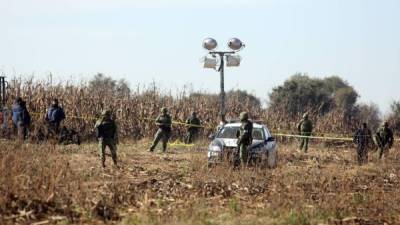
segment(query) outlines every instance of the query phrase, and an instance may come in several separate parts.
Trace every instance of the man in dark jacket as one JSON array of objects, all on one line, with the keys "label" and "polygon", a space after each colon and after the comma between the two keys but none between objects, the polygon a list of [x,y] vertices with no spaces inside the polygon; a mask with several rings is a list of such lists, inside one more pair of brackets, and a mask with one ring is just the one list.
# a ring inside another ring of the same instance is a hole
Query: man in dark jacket
[{"label": "man in dark jacket", "polygon": [[357,145],[357,156],[358,164],[361,165],[368,162],[368,149],[372,144],[373,143],[371,131],[368,128],[366,123],[363,123],[361,128],[357,130],[356,134],[354,136],[354,141]]},{"label": "man in dark jacket", "polygon": [[31,120],[30,114],[29,113],[26,107],[26,103],[21,99],[23,98],[18,97],[15,102],[15,103],[12,108],[12,118],[15,130],[17,130],[18,136],[21,140],[23,140],[27,139],[28,135],[28,130]]},{"label": "man in dark jacket", "polygon": [[51,131],[52,131],[56,134],[60,133],[59,132],[60,124],[65,118],[65,114],[63,108],[59,106],[59,103],[57,98],[53,99],[52,103],[48,110],[46,114],[45,120],[46,120]]}]

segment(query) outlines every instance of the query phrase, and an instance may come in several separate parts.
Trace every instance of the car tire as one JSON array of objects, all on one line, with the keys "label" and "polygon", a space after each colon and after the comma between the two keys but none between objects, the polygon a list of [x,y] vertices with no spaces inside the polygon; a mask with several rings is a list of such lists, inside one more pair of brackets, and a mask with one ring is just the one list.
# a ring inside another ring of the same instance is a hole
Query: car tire
[{"label": "car tire", "polygon": [[211,169],[216,167],[216,164],[215,163],[207,162],[207,168]]}]

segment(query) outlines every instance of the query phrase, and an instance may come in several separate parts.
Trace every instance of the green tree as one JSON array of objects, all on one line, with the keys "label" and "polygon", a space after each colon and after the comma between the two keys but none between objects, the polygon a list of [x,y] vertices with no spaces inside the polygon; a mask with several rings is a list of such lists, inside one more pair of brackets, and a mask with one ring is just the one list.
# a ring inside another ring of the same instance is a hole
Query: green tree
[{"label": "green tree", "polygon": [[274,88],[270,94],[269,93],[270,106],[273,110],[278,109],[285,112],[291,117],[298,116],[306,111],[310,111],[317,114],[322,115],[334,109],[340,109],[348,115],[352,115],[358,96],[357,92],[345,81],[338,76],[334,76],[323,79],[315,78],[311,78],[306,74],[295,74],[283,83],[284,84]]},{"label": "green tree", "polygon": [[236,99],[238,103],[239,102],[249,105],[250,107],[254,107],[257,108],[261,107],[261,103],[260,99],[253,95],[248,93],[247,91],[241,90],[231,90],[226,95],[228,99]]},{"label": "green tree", "polygon": [[89,82],[89,89],[93,92],[100,96],[103,96],[108,94],[112,95],[121,96],[126,96],[130,95],[130,90],[129,85],[127,81],[123,79],[119,80],[118,81],[109,76],[107,76],[101,73],[97,73]]},{"label": "green tree", "polygon": [[358,105],[357,106],[356,112],[357,118],[360,124],[364,122],[366,122],[370,128],[374,131],[378,128],[381,123],[381,119],[379,107],[374,103],[367,104],[363,103]]}]

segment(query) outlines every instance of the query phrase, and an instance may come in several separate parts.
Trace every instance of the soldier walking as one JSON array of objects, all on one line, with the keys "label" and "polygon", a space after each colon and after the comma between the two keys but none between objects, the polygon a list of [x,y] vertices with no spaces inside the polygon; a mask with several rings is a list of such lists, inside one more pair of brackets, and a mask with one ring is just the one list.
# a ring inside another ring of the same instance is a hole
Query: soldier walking
[{"label": "soldier walking", "polygon": [[63,108],[59,106],[59,102],[57,98],[53,99],[51,105],[47,111],[45,119],[51,131],[55,134],[59,134],[60,130],[60,124],[65,118],[65,114]]},{"label": "soldier walking", "polygon": [[386,120],[381,127],[378,130],[376,134],[376,139],[378,144],[379,150],[379,159],[381,159],[384,153],[386,154],[392,146],[394,141],[393,133],[391,129],[389,128],[389,124]]},{"label": "soldier walking", "polygon": [[104,169],[105,165],[105,150],[107,146],[109,147],[114,165],[117,166],[117,145],[118,141],[117,132],[117,127],[115,122],[111,117],[111,111],[107,110],[103,110],[105,111],[102,111],[100,119],[96,121],[95,128],[96,132],[99,143],[99,150],[102,166]]},{"label": "soldier walking", "polygon": [[196,139],[200,128],[200,124],[201,124],[200,120],[197,116],[197,112],[193,111],[190,117],[186,120],[186,124],[190,126],[188,126],[187,134],[185,139],[185,143],[188,144],[192,143]]},{"label": "soldier walking", "polygon": [[161,110],[161,114],[156,118],[156,124],[159,128],[156,133],[155,136],[152,146],[151,146],[149,151],[152,153],[161,139],[162,141],[163,152],[165,152],[167,147],[167,144],[171,134],[171,129],[172,121],[171,117],[168,113],[168,109],[164,106]]},{"label": "soldier walking", "polygon": [[248,114],[247,112],[244,112],[240,113],[240,119],[241,125],[239,130],[237,133],[238,142],[237,140],[238,147],[239,157],[240,158],[235,160],[235,167],[241,166],[239,165],[242,164],[247,166],[247,165],[249,158],[249,148],[252,143],[252,138],[253,124],[249,119]]},{"label": "soldier walking", "polygon": [[359,165],[361,165],[368,162],[368,149],[370,145],[371,145],[373,141],[372,139],[371,132],[368,128],[366,123],[363,123],[361,128],[356,131],[358,132],[355,133],[353,141],[357,144],[357,160]]},{"label": "soldier walking", "polygon": [[299,133],[302,137],[300,139],[300,144],[299,149],[302,150],[303,150],[304,147],[304,150],[306,153],[308,150],[308,146],[309,140],[308,136],[311,136],[313,125],[311,121],[309,118],[308,113],[305,113],[303,116],[302,120],[299,123],[297,127]]}]

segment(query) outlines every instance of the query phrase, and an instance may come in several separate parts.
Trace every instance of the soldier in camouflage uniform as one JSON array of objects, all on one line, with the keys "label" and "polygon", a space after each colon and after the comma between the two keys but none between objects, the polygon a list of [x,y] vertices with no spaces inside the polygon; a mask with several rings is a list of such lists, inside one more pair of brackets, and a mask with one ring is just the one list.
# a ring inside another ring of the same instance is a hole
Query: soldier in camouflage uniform
[{"label": "soldier in camouflage uniform", "polygon": [[311,120],[309,120],[308,113],[305,113],[303,116],[302,120],[299,123],[297,127],[298,129],[298,131],[301,136],[305,136],[300,138],[300,147],[299,145],[300,150],[304,150],[306,153],[308,150],[308,145],[309,139],[307,136],[311,136],[312,131],[313,127]]},{"label": "soldier in camouflage uniform", "polygon": [[240,164],[247,165],[248,161],[249,146],[252,144],[252,139],[253,123],[249,120],[247,112],[242,112],[241,114],[240,112],[240,117],[241,125],[239,130],[237,134],[238,141],[238,145],[239,159],[236,160],[235,165],[235,166],[239,166]]},{"label": "soldier in camouflage uniform", "polygon": [[376,138],[379,149],[379,158],[381,159],[383,154],[388,151],[392,147],[394,140],[393,133],[389,126],[388,122],[384,122],[384,124],[378,130],[376,134]]},{"label": "soldier in camouflage uniform", "polygon": [[[189,124],[187,134],[185,139],[185,143],[188,144],[192,143],[197,137],[200,127],[201,121],[200,123],[200,119],[197,117],[197,113],[194,111],[190,117],[186,120],[186,124]],[[195,126],[190,126],[190,125],[194,125]]]},{"label": "soldier in camouflage uniform", "polygon": [[150,152],[153,152],[159,141],[162,140],[163,153],[164,152],[166,151],[168,141],[171,134],[171,127],[172,121],[171,117],[168,113],[168,112],[167,108],[163,107],[161,110],[161,114],[156,118],[156,124],[159,128],[156,134],[152,145],[150,148]]},{"label": "soldier in camouflage uniform", "polygon": [[367,163],[368,159],[368,149],[373,142],[371,132],[368,128],[366,123],[363,123],[361,128],[357,130],[353,140],[357,145],[357,156],[358,164],[361,165],[364,163]]},{"label": "soldier in camouflage uniform", "polygon": [[107,146],[109,147],[113,161],[115,166],[117,166],[117,144],[118,140],[117,135],[117,127],[115,122],[111,117],[111,112],[108,110],[104,110],[101,115],[100,119],[96,121],[95,128],[96,132],[99,143],[100,159],[101,157],[102,166],[105,167],[105,150]]}]

